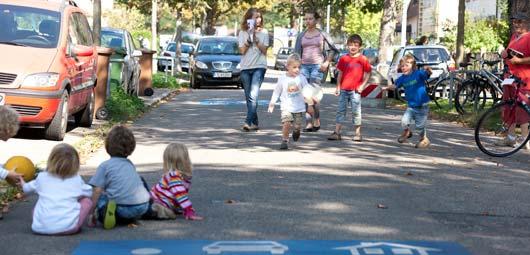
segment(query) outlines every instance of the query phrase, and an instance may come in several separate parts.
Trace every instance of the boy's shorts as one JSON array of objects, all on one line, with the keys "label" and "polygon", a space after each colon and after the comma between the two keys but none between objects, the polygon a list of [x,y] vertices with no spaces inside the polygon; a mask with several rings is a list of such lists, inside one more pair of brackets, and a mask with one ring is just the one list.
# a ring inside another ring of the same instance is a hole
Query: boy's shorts
[{"label": "boy's shorts", "polygon": [[291,122],[295,125],[301,125],[304,113],[305,112],[293,113],[286,111],[282,111],[281,114],[281,122],[283,123],[287,122]]},{"label": "boy's shorts", "polygon": [[323,96],[323,92],[322,87],[316,84],[308,84],[303,88],[302,93],[304,97],[304,101],[310,106],[314,104],[314,101],[320,102],[322,100]]}]

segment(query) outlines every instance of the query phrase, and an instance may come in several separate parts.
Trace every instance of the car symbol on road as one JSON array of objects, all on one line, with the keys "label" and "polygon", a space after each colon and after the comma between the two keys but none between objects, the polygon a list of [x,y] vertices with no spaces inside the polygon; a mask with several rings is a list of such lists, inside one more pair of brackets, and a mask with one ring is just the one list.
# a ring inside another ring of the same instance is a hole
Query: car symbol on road
[{"label": "car symbol on road", "polygon": [[277,242],[271,241],[218,241],[204,247],[203,246],[203,250],[208,254],[220,254],[224,252],[269,252],[272,254],[284,254],[288,249],[288,247]]}]

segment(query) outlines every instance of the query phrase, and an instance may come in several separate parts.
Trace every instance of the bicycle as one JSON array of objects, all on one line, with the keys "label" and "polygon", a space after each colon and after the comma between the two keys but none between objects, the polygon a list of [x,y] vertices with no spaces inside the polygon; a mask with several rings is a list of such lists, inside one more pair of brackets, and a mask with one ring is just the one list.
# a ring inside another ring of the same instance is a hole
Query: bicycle
[{"label": "bicycle", "polygon": [[463,81],[461,86],[457,89],[455,97],[455,107],[458,113],[462,115],[472,112],[478,112],[486,107],[488,102],[495,104],[502,96],[502,91],[501,86],[502,80],[499,76],[483,67],[486,65],[490,67],[499,64],[501,60],[489,61],[480,60],[481,69],[477,71],[467,71],[470,78]]},{"label": "bicycle", "polygon": [[523,134],[521,126],[530,122],[530,108],[528,104],[530,101],[523,88],[526,85],[518,78],[513,75],[513,78],[503,80],[504,95],[502,100],[497,103],[491,108],[482,114],[476,125],[474,135],[476,144],[482,152],[488,155],[496,157],[505,157],[513,154],[525,146],[530,138],[530,134]]}]

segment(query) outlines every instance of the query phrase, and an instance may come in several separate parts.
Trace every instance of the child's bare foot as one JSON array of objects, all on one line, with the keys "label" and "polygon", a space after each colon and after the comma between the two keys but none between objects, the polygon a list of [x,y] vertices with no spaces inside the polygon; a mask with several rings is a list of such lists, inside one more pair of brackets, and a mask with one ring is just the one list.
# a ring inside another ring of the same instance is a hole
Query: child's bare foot
[{"label": "child's bare foot", "polygon": [[87,219],[87,226],[91,228],[97,227],[96,226],[97,224],[97,220],[95,216],[96,215],[90,214]]}]

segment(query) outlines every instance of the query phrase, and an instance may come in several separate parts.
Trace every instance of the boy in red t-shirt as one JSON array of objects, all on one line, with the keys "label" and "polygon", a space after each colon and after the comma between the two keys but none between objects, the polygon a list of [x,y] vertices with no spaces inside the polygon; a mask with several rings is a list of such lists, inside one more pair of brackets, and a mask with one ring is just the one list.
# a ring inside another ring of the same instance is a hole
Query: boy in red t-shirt
[{"label": "boy in red t-shirt", "polygon": [[365,87],[371,74],[371,66],[367,58],[361,53],[362,39],[357,33],[348,38],[347,45],[349,51],[348,54],[340,58],[336,68],[339,70],[335,95],[339,97],[338,107],[336,117],[336,126],[335,130],[328,138],[328,140],[341,140],[341,133],[342,123],[344,123],[346,118],[347,105],[350,104],[353,116],[353,120],[352,121],[355,128],[355,134],[352,141],[362,142],[361,129],[361,94],[360,94]]}]

